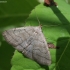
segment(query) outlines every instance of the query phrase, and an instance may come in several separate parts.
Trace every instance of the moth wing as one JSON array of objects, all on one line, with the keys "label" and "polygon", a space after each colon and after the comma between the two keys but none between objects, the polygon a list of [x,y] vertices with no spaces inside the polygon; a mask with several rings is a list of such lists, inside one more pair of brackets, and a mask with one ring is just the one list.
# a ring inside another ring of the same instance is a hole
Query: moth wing
[{"label": "moth wing", "polygon": [[34,41],[35,46],[34,44],[33,49],[33,55],[32,55],[34,60],[35,60],[39,63],[45,65],[50,65],[51,63],[51,58],[49,50],[47,45],[46,45],[42,42],[38,41]]},{"label": "moth wing", "polygon": [[33,47],[32,56],[34,60],[41,64],[46,65],[50,65],[51,63],[51,58],[49,49],[45,38],[42,32],[41,28],[40,27],[37,31],[36,29],[35,36],[34,35],[32,45]]},{"label": "moth wing", "polygon": [[41,64],[46,65],[50,65],[51,61],[50,52],[49,52],[47,44],[43,34],[40,27],[22,27],[20,28],[16,28],[8,30],[3,33],[3,35],[7,42],[11,44],[12,46],[13,44],[13,47],[19,51],[20,51],[27,57],[36,61]]},{"label": "moth wing", "polygon": [[33,27],[21,27],[19,28],[15,28],[8,30],[4,31],[3,34],[4,37],[9,44],[13,45],[13,47],[19,51],[23,51],[23,49],[27,44],[26,40],[30,37],[31,33],[34,32],[33,29]]}]

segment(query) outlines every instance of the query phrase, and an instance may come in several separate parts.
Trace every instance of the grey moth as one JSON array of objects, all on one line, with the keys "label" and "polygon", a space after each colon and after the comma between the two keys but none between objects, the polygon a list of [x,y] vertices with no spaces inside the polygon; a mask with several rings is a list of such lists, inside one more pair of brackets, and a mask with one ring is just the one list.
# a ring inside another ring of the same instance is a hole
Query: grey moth
[{"label": "grey moth", "polygon": [[20,51],[27,57],[35,61],[40,64],[45,65],[50,65],[51,63],[51,58],[47,43],[45,38],[42,32],[41,27],[42,26],[34,26],[36,27],[32,26],[28,26],[26,27],[15,28],[8,30],[4,31],[3,34],[4,37],[7,42],[13,46],[16,50]]}]

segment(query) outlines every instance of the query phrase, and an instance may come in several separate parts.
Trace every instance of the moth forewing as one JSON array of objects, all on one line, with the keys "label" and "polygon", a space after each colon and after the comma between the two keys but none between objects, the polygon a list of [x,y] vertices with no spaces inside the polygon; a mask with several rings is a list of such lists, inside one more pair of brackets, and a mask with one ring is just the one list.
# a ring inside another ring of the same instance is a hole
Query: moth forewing
[{"label": "moth forewing", "polygon": [[27,27],[13,28],[14,29],[6,30],[7,31],[3,32],[3,35],[6,40],[9,44],[13,45],[13,47],[19,51],[20,51],[27,57],[34,60],[40,64],[45,65],[50,65],[51,63],[51,58],[47,43],[45,38],[43,34],[40,26],[35,26],[37,27],[31,26],[29,26]]}]

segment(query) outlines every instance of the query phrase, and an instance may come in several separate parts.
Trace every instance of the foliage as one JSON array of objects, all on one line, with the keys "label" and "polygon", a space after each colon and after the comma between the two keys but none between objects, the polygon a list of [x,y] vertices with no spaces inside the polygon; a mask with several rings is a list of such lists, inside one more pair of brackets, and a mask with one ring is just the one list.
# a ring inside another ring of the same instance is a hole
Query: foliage
[{"label": "foliage", "polygon": [[[10,68],[9,62],[10,64],[10,60],[11,60],[11,64],[12,64],[11,70],[69,70],[70,68],[70,51],[69,53],[70,45],[70,17],[69,12],[70,14],[69,10],[70,11],[69,7],[70,7],[64,0],[60,1],[60,0],[55,1],[58,3],[58,8],[53,6],[51,7],[47,7],[42,4],[40,4],[34,8],[31,12],[31,13],[27,19],[26,22],[25,26],[39,26],[41,23],[42,27],[42,30],[45,36],[47,42],[49,43],[49,42],[54,44],[54,45],[59,47],[59,49],[50,49],[51,56],[52,60],[51,59],[52,63],[50,66],[46,66],[40,65],[34,61],[27,58],[23,55],[17,51],[15,51],[15,53],[14,50],[11,46],[10,48],[11,45],[8,45],[2,38],[2,34],[0,37],[2,45],[1,44],[0,54],[2,55],[0,59],[1,63],[0,64],[1,70],[4,70],[3,67],[8,70],[8,67],[7,67],[9,64],[9,70]],[[22,22],[23,22],[22,18],[23,19],[25,20],[26,18],[24,19],[23,17],[25,16],[21,17],[22,15],[21,16],[17,18],[17,16],[15,17],[2,17],[0,20],[3,24],[0,26],[3,27],[0,31],[2,32],[3,30],[18,26],[23,26]],[[13,51],[14,53],[14,55],[13,56]],[[10,58],[7,57],[10,56]],[[30,3],[29,5],[31,6]],[[24,0],[26,1],[28,0]],[[6,53],[6,57],[5,55]],[[2,62],[3,60],[3,64]],[[3,21],[4,20],[6,21]],[[5,59],[6,58],[8,59]],[[11,59],[12,58],[12,61]]]},{"label": "foliage", "polygon": [[39,4],[36,0],[5,0],[5,3],[4,0],[1,0],[0,3],[0,70],[10,70],[11,66],[11,59],[14,53],[13,53],[15,50],[12,46],[7,43],[3,38],[2,33],[4,30],[9,29],[16,27],[24,26],[25,22],[25,21],[27,18],[29,14],[34,7]]}]

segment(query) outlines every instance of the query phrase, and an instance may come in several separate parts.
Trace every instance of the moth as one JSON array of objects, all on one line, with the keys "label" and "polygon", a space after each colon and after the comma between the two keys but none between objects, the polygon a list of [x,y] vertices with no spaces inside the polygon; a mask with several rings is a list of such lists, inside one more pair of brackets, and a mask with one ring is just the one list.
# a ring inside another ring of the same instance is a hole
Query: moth
[{"label": "moth", "polygon": [[3,34],[4,37],[6,41],[10,44],[17,50],[22,52],[22,54],[23,54],[27,57],[35,61],[40,64],[45,65],[50,65],[51,63],[51,59],[50,52],[48,48],[48,45],[44,36],[42,32],[41,26],[34,26],[36,27],[32,26],[29,26],[25,27],[15,28],[8,30],[4,31]]}]

